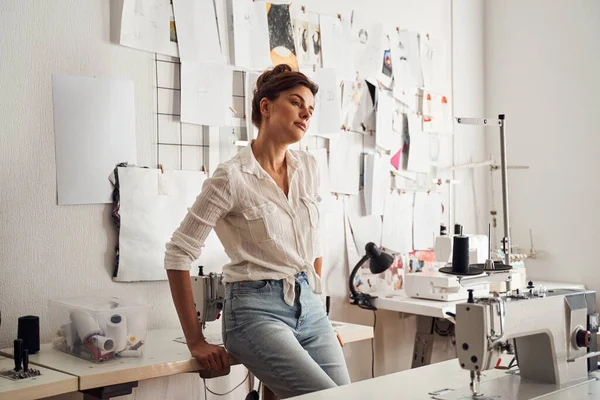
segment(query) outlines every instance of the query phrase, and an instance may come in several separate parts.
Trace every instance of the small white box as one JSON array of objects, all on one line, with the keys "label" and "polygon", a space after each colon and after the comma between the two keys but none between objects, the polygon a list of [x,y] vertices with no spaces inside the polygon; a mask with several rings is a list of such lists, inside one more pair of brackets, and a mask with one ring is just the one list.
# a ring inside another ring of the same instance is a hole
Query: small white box
[{"label": "small white box", "polygon": [[137,357],[143,355],[146,336],[149,306],[128,301],[113,297],[80,297],[50,300],[49,309],[49,314],[51,326],[56,332],[56,336],[52,343],[54,348],[93,362],[103,362],[124,357]]}]

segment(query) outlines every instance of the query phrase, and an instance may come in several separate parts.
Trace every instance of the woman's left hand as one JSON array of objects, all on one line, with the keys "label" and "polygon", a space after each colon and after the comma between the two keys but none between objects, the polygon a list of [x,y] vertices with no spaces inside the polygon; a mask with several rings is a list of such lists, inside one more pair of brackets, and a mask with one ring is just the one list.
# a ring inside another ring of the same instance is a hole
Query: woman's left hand
[{"label": "woman's left hand", "polygon": [[336,334],[338,341],[339,342],[341,347],[344,347],[344,343],[342,338],[340,334],[335,329],[334,331]]}]

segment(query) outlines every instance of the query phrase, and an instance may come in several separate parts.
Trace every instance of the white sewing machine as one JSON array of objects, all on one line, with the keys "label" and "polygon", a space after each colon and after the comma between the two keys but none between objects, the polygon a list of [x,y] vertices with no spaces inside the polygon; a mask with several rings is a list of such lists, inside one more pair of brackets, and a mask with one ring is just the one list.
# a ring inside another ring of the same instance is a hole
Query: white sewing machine
[{"label": "white sewing machine", "polygon": [[[534,398],[595,380],[589,373],[598,370],[597,334],[598,330],[598,314],[596,310],[596,295],[594,291],[560,289],[535,292],[531,290],[522,294],[503,297],[483,297],[456,306],[456,341],[458,360],[462,368],[470,371],[471,381],[470,387],[460,391],[456,391],[435,398],[447,400],[464,398],[468,395],[474,398],[515,399]],[[481,374],[499,365],[501,358],[513,356],[504,354],[514,346],[514,358],[518,364],[519,375],[508,375],[478,384]]]},{"label": "white sewing machine", "polygon": [[222,282],[222,274],[210,273],[204,276],[203,267],[199,267],[199,276],[191,276],[191,283],[195,306],[200,323],[205,327],[206,323],[218,319],[223,308],[225,297],[225,286]]}]

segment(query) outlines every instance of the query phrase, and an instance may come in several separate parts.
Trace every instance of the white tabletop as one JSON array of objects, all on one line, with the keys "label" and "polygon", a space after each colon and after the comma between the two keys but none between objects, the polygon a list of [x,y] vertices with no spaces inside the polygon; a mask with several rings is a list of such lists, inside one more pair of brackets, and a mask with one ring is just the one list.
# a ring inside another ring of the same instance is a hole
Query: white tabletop
[{"label": "white tabletop", "polygon": [[[438,318],[448,318],[446,312],[456,313],[456,304],[464,303],[466,301],[444,302],[446,301],[431,300],[409,297],[402,288],[402,290],[390,292],[383,292],[369,293],[378,297],[371,302],[378,309],[388,310],[412,314]],[[553,282],[547,281],[534,281],[534,286],[544,285],[548,289],[555,289],[559,288],[570,289],[585,289],[585,285],[576,283]]]},{"label": "white tabletop", "polygon": [[[326,400],[341,399],[345,400],[360,399],[375,399],[380,400],[391,399],[430,400],[432,396],[428,393],[444,389],[458,389],[470,385],[469,371],[461,369],[457,359],[447,361],[405,371],[365,380],[348,385],[292,398],[296,400]],[[482,381],[499,377],[505,374],[502,370],[494,370],[482,372]]]},{"label": "white tabletop", "polygon": [[[42,374],[38,376],[14,381],[0,377],[0,400],[22,400],[35,399],[78,391],[78,378],[75,376],[37,366],[34,369],[39,369]],[[14,360],[0,356],[0,370],[5,370],[14,368]]]},{"label": "white tabletop", "polygon": [[[94,363],[62,352],[52,348],[52,344],[43,344],[39,353],[30,356],[30,363],[64,372],[79,377],[79,390],[82,390],[166,376],[182,373],[200,371],[201,367],[191,355],[186,345],[175,341],[175,338],[182,336],[182,331],[177,329],[148,330],[143,356],[139,357],[123,358],[102,363]],[[373,334],[372,327],[360,325],[343,323],[333,323],[345,343],[372,338]],[[0,354],[7,356],[12,356],[12,349],[2,349]]]}]

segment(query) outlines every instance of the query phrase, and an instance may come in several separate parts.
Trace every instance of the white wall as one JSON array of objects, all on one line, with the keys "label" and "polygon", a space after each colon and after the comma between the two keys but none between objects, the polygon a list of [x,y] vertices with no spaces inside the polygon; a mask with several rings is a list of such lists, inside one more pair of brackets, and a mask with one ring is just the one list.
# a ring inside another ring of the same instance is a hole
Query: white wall
[{"label": "white wall", "polygon": [[[513,242],[529,250],[529,229],[533,230],[535,248],[544,251],[538,259],[525,262],[531,278],[585,283],[589,289],[600,290],[600,280],[594,250],[597,245],[600,210],[598,203],[600,184],[598,179],[600,139],[597,126],[600,103],[600,54],[597,50],[600,36],[600,3],[596,0],[526,0],[504,0],[485,2],[485,77],[486,111],[488,115],[506,113],[508,164],[531,166],[529,170],[509,172],[509,200]],[[499,143],[496,135],[490,135],[490,149]],[[496,204],[501,207],[500,197],[496,197]]]},{"label": "white wall", "polygon": [[[110,39],[111,20],[120,9],[118,1],[91,0],[85,1],[0,0],[0,138],[0,214],[2,225],[0,232],[0,310],[3,315],[0,331],[0,347],[7,347],[16,336],[16,321],[20,315],[35,314],[41,316],[42,340],[47,341],[51,336],[46,308],[48,298],[93,294],[121,296],[151,304],[149,328],[178,327],[178,322],[166,282],[138,283],[114,283],[110,278],[113,266],[115,237],[109,206],[96,205],[60,207],[56,205],[56,188],[51,83],[51,73],[124,78],[134,81],[135,91],[139,165],[155,165],[155,138],[154,55],[115,45]],[[338,12],[355,8],[390,25],[444,35],[450,40],[450,14],[454,16],[454,62],[455,108],[459,113],[479,115],[483,101],[482,0],[458,0],[454,2],[443,0],[385,0],[373,1],[311,0],[304,3],[315,11]],[[397,313],[380,311],[376,336],[376,375],[409,368],[415,317],[400,318]],[[479,230],[474,209],[484,209],[487,202],[483,178],[458,175],[463,182],[456,193],[456,216],[469,232]],[[330,283],[339,281],[344,289],[333,293],[332,318],[372,324],[372,314],[345,305],[345,279],[348,269],[346,256],[342,257],[329,275]],[[188,385],[173,384],[175,378],[142,382],[136,392],[140,398],[167,398],[190,397],[189,387],[197,387],[197,377],[190,375]],[[346,345],[345,351],[354,381],[370,377],[370,342]],[[485,156],[484,142],[473,131],[456,134],[455,161],[482,160]],[[224,391],[241,381],[245,372],[239,367],[231,376],[211,383],[211,389]],[[447,358],[454,352],[447,342],[442,342],[437,360]],[[164,392],[168,387],[181,389]]]}]

